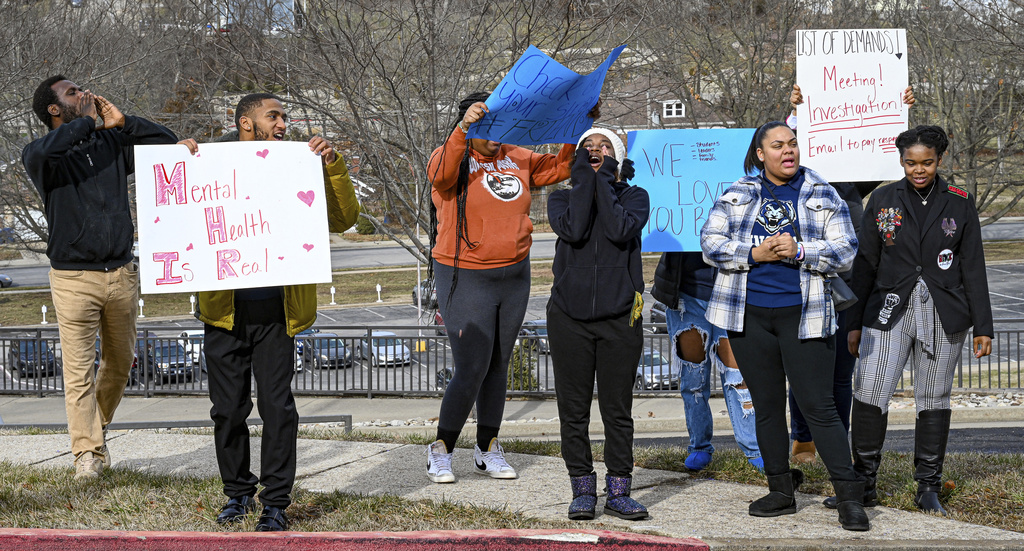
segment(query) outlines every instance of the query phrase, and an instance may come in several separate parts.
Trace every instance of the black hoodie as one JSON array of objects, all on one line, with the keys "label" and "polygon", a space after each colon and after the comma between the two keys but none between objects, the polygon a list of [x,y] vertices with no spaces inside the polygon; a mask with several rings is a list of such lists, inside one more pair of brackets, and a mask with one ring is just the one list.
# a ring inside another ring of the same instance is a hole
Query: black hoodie
[{"label": "black hoodie", "polygon": [[134,231],[130,210],[127,177],[134,172],[133,146],[147,144],[172,144],[178,141],[175,135],[165,127],[138,117],[126,116],[122,129],[95,130],[95,119],[82,117],[61,125],[44,136],[28,144],[23,150],[22,160],[28,174],[43,200],[49,231],[47,254],[53,268],[69,270],[110,270],[132,262]]},{"label": "black hoodie", "polygon": [[548,215],[553,231],[558,235],[553,266],[554,279],[551,300],[571,318],[581,321],[595,321],[625,315],[633,306],[636,294],[644,291],[640,250],[641,242],[640,235],[649,218],[649,196],[643,188],[616,181],[615,173],[619,163],[608,155],[596,173],[589,163],[589,152],[583,147],[578,151],[571,174],[573,189],[555,191],[549,196]]}]

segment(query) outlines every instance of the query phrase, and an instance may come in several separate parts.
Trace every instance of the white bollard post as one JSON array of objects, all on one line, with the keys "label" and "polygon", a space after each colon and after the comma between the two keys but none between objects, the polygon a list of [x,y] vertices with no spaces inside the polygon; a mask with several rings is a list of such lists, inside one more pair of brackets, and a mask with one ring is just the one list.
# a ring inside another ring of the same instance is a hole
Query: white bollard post
[{"label": "white bollard post", "polygon": [[48,321],[46,320],[47,306],[43,305],[41,308],[42,314],[42,320],[41,324],[48,324]]},{"label": "white bollard post", "polygon": [[336,289],[333,285],[331,288],[330,286],[331,300],[330,305],[336,305],[335,298]]},{"label": "white bollard post", "polygon": [[139,307],[139,311],[138,318],[144,318],[145,316],[143,312],[144,300],[140,298],[138,302]]},{"label": "white bollard post", "polygon": [[382,288],[380,284],[376,284],[376,289],[378,296],[378,298],[376,302],[381,303],[379,302],[383,302],[381,298],[381,294]]},{"label": "white bollard post", "polygon": [[193,295],[190,295],[189,299],[190,303],[190,315],[194,316],[196,312],[195,307],[196,301],[196,297],[193,293]]}]

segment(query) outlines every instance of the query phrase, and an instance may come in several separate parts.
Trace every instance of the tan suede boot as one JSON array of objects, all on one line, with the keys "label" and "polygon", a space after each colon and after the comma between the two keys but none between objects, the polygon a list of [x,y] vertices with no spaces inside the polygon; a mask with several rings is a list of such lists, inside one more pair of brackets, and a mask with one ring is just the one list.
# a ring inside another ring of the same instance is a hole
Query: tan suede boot
[{"label": "tan suede boot", "polygon": [[816,449],[813,442],[805,442],[793,441],[791,456],[791,462],[798,464],[806,464],[811,463],[815,460]]}]

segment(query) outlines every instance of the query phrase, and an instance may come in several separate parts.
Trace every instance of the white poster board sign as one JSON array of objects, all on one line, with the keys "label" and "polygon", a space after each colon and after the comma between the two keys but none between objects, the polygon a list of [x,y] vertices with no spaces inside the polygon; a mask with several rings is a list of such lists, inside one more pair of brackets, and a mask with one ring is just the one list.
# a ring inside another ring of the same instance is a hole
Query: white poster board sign
[{"label": "white poster board sign", "polygon": [[843,29],[839,30],[804,30],[796,32],[796,79],[805,100],[797,109],[798,138],[802,164],[818,172],[829,181],[844,182],[901,179],[903,175],[894,138],[908,127],[908,109],[901,99],[909,81],[905,29]]},{"label": "white poster board sign", "polygon": [[151,145],[135,147],[135,157],[141,290],[143,294],[219,290],[331,281],[330,251],[321,158],[311,152],[305,142],[248,141],[199,145],[199,153],[193,157],[184,145]]}]

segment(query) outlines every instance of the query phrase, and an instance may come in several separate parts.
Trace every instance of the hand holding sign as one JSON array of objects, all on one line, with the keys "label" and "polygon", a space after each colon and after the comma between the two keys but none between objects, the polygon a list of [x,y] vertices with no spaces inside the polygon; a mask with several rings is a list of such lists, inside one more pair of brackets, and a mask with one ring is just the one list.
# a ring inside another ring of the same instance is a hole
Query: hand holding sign
[{"label": "hand holding sign", "polygon": [[470,120],[468,111],[463,123],[473,125],[468,128],[468,138],[479,138],[519,145],[535,145],[551,143],[575,143],[581,134],[592,126],[593,120],[588,114],[597,106],[604,80],[611,65],[626,46],[616,47],[600,66],[588,75],[580,75],[566,68],[533,46],[529,47],[486,101],[486,110],[471,109],[478,118]]}]

